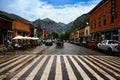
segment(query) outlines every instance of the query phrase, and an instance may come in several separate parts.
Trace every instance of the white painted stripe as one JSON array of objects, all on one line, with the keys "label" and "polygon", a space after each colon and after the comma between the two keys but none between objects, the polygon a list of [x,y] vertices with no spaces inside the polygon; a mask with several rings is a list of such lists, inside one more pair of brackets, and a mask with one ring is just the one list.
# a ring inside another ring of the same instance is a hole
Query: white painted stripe
[{"label": "white painted stripe", "polygon": [[0,67],[4,65],[8,64],[24,56],[22,55],[20,56],[15,58],[8,61],[1,64],[0,63]]},{"label": "white painted stripe", "polygon": [[77,57],[79,56],[75,56],[76,59],[89,71],[93,76],[97,78],[97,80],[105,80],[101,77],[92,69],[84,62],[82,62],[84,61],[79,58]]},{"label": "white painted stripe", "polygon": [[[113,73],[114,75],[119,76],[119,74],[112,70],[101,64],[95,61],[89,57],[86,58],[88,58],[95,63],[106,70]],[[97,59],[98,61],[103,63],[104,64],[108,64],[106,63],[105,63]],[[113,68],[113,69],[116,69],[116,68],[111,67],[113,66],[109,65],[108,66]],[[94,58],[94,57],[93,56],[93,58]],[[118,71],[119,71],[119,70],[118,69]]]},{"label": "white painted stripe", "polygon": [[59,59],[61,59],[59,55],[57,56],[56,67],[55,80],[63,80],[62,77],[62,71],[61,64],[61,60]]},{"label": "white painted stripe", "polygon": [[88,62],[90,64],[99,71],[102,73],[100,74],[102,74],[111,80],[117,80],[114,78],[106,72],[97,66],[95,65],[84,57],[85,56],[81,56],[81,58]]},{"label": "white painted stripe", "polygon": [[81,75],[84,80],[91,80],[88,76],[79,65],[73,58],[72,56],[69,56],[75,66]]},{"label": "white painted stripe", "polygon": [[120,62],[117,62],[119,59],[116,58],[117,61],[116,61],[112,59],[114,57],[106,57],[102,56],[101,58],[105,59],[107,61],[108,60],[112,63],[113,62],[120,65]]},{"label": "white painted stripe", "polygon": [[106,62],[118,67],[119,69],[120,67],[119,65],[112,62],[100,57],[95,57],[98,59],[100,59],[104,61],[102,62],[106,61]]},{"label": "white painted stripe", "polygon": [[38,57],[28,65],[17,74],[10,80],[17,80],[30,68],[33,64],[39,60],[40,57],[41,59],[41,56]]},{"label": "white painted stripe", "polygon": [[33,80],[35,76],[38,72],[39,70],[42,66],[48,57],[47,54],[41,61],[32,71],[27,77],[26,80]]},{"label": "white painted stripe", "polygon": [[22,58],[19,60],[6,66],[0,69],[0,72],[2,72],[10,67],[11,67],[17,64],[25,59],[29,57],[29,55],[25,56],[24,58]]},{"label": "white painted stripe", "polygon": [[67,71],[69,78],[69,80],[77,80],[77,79],[69,63],[65,55],[63,56],[64,58],[64,60]]},{"label": "white painted stripe", "polygon": [[49,76],[50,70],[52,65],[53,59],[54,61],[54,56],[51,56],[51,57],[48,63],[47,64],[47,65],[42,75],[40,80],[47,80]]}]

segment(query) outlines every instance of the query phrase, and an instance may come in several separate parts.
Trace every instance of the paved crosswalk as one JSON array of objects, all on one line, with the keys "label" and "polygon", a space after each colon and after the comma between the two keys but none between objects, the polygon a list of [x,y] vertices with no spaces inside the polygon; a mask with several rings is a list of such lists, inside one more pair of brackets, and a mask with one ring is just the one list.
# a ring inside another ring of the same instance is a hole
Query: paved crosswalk
[{"label": "paved crosswalk", "polygon": [[[2,79],[15,80],[120,80],[120,58],[118,57],[109,56],[105,56],[81,55],[35,55],[22,55],[20,56],[15,58],[8,61],[7,61],[0,63],[0,80]],[[24,62],[27,61],[27,63]],[[22,67],[21,65],[22,63]],[[29,60],[31,61],[28,61]]]}]

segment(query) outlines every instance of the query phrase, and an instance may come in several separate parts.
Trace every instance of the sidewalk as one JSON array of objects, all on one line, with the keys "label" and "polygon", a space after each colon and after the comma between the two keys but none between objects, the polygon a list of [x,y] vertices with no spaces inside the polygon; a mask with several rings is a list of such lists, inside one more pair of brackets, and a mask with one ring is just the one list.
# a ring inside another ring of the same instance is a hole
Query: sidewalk
[{"label": "sidewalk", "polygon": [[0,63],[6,60],[8,60],[12,58],[16,57],[20,55],[35,55],[41,53],[41,51],[45,49],[47,47],[45,45],[42,45],[32,48],[21,50],[17,50],[10,52],[8,52],[0,53]]}]

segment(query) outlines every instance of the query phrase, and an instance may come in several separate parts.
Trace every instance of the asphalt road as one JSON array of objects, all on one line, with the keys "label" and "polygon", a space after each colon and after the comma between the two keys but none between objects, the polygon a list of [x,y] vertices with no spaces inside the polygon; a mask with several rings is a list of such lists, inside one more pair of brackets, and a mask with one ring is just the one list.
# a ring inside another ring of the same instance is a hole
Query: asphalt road
[{"label": "asphalt road", "polygon": [[62,48],[58,48],[57,49],[56,44],[51,45],[53,46],[48,46],[45,50],[43,54],[50,55],[107,55],[105,53],[94,50],[93,50],[89,48],[83,47],[69,43],[64,43],[64,47]]}]

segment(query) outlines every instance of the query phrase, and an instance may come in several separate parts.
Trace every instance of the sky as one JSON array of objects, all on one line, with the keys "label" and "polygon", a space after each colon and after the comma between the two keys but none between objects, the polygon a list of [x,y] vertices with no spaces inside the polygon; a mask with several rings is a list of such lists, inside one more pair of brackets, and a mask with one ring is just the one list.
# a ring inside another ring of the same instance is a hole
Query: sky
[{"label": "sky", "polygon": [[40,19],[49,18],[57,22],[60,22],[68,24],[69,23],[72,21],[76,20],[75,19],[83,14],[87,13],[95,7],[101,0],[0,0],[0,10],[3,11],[14,14],[16,14],[30,21],[35,21],[33,20]]}]

